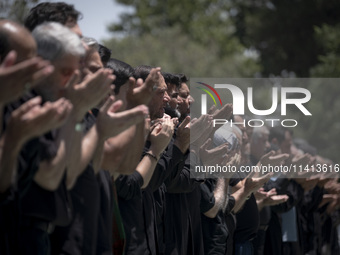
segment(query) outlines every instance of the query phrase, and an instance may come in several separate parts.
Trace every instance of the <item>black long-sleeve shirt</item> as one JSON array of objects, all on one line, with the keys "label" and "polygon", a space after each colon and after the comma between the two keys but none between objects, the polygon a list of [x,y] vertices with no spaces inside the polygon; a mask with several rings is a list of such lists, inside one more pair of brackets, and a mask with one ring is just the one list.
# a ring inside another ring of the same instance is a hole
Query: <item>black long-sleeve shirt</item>
[{"label": "black long-sleeve shirt", "polygon": [[[165,153],[163,153],[157,164],[149,184],[145,189],[141,190],[143,183],[143,178],[136,170],[132,175],[126,176],[119,176],[115,182],[116,183],[117,191],[121,213],[123,220],[126,237],[126,245],[125,254],[156,254],[158,250],[157,243],[158,238],[157,233],[156,213],[155,204],[153,193],[160,187],[176,166],[178,164],[183,161],[184,156],[179,149],[170,142],[170,143]],[[149,147],[148,143],[145,148],[145,152]],[[160,210],[164,210],[163,206]]]}]

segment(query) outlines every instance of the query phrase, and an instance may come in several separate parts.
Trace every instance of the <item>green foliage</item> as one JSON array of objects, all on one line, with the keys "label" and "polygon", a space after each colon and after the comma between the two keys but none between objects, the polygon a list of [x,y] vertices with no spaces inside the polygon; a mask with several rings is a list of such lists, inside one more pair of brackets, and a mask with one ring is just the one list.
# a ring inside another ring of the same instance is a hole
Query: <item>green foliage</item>
[{"label": "green foliage", "polygon": [[[213,0],[182,1],[177,0],[118,0],[117,2],[134,8],[135,12],[123,14],[119,23],[110,25],[110,32],[126,35],[120,39],[114,38],[104,43],[113,50],[113,56],[134,66],[145,64],[160,66],[166,71],[177,73],[181,72],[193,77],[253,77],[260,72],[263,77],[270,76],[289,77],[292,73],[299,77],[339,77],[340,70],[340,2],[336,0],[290,0],[286,1],[274,0],[231,0],[227,1]],[[296,136],[304,138],[319,149],[321,154],[334,160],[338,158],[338,144],[335,139],[340,131],[340,123],[337,118],[340,114],[339,88],[335,85],[315,83],[308,87],[312,94],[312,99],[307,106],[314,116],[303,119],[296,110],[289,113],[290,118],[296,118],[299,123],[298,128],[294,129]],[[259,108],[268,108],[268,93],[258,94]],[[249,56],[245,51],[253,53],[253,57]]]},{"label": "green foliage", "polygon": [[146,34],[161,35],[164,30],[176,26],[181,30],[181,33],[186,35],[194,41],[207,46],[213,43],[218,45],[218,52],[221,56],[232,54],[239,49],[240,45],[238,41],[233,35],[233,27],[228,17],[227,6],[228,2],[220,0],[207,0],[191,1],[169,0],[165,1],[149,0],[118,0],[119,3],[129,5],[134,7],[136,13],[130,14],[122,14],[120,23],[111,25],[109,28],[111,32],[126,32],[140,36]]},{"label": "green foliage", "polygon": [[282,1],[276,0],[272,1],[266,0],[257,1],[249,0],[242,1],[232,0],[233,6],[233,13],[232,18],[236,27],[236,34],[243,44],[247,47],[254,47],[259,53],[264,75],[273,74],[279,76],[282,70],[294,71],[300,77],[309,77],[310,69],[320,62],[319,56],[325,53],[324,49],[320,45],[315,36],[315,26],[319,27],[325,24],[333,26],[339,23],[340,2],[335,0],[324,1],[320,0],[298,0]]},{"label": "green foliage", "polygon": [[255,73],[260,71],[259,67],[255,59],[247,57],[243,54],[237,52],[223,57],[219,56],[219,49],[217,44],[211,43],[208,48],[199,43],[194,41],[188,36],[181,33],[179,28],[174,27],[163,31],[162,35],[156,36],[150,34],[146,34],[139,36],[133,35],[127,36],[121,39],[111,39],[103,43],[112,50],[112,57],[123,60],[133,66],[137,66],[143,64],[147,64],[153,66],[161,66],[163,70],[176,73],[184,73],[189,76],[194,77],[252,77]]},{"label": "green foliage", "polygon": [[319,64],[311,69],[311,75],[314,77],[327,77],[325,78],[334,77],[340,77],[340,24],[333,26],[325,25],[315,28],[316,35],[316,39],[319,44],[322,48],[325,53],[319,56]]}]

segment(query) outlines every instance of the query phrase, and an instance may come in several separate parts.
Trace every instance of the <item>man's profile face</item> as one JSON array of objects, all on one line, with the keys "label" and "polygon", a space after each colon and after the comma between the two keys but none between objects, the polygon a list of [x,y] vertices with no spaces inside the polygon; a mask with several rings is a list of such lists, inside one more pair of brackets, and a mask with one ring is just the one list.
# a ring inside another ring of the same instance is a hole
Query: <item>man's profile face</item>
[{"label": "man's profile face", "polygon": [[157,89],[148,106],[149,108],[151,121],[158,118],[162,118],[164,114],[164,109],[165,105],[169,102],[169,97],[167,93],[167,86],[163,77],[162,75],[161,77]]},{"label": "man's profile face", "polygon": [[79,69],[80,57],[69,54],[67,54],[52,63],[54,66],[54,72],[48,77],[46,82],[44,82],[44,86],[49,86],[49,94],[45,95],[47,100],[54,101],[60,98],[65,96],[65,92],[64,89],[70,79],[73,75],[75,71]]},{"label": "man's profile face", "polygon": [[83,76],[84,76],[89,73],[96,73],[98,70],[103,68],[104,67],[99,54],[96,50],[92,49],[90,49],[86,55],[85,59],[84,60],[84,65]]},{"label": "man's profile face", "polygon": [[179,96],[181,99],[181,100],[178,104],[178,109],[182,117],[183,116],[187,116],[189,113],[190,115],[190,105],[193,101],[192,97],[190,95],[190,91],[186,83],[182,83],[179,89]]},{"label": "man's profile face", "polygon": [[69,29],[75,33],[81,38],[82,38],[82,32],[80,28],[78,22],[77,24],[77,20],[71,17],[68,17],[68,19],[64,25],[65,26],[69,28]]},{"label": "man's profile face", "polygon": [[178,106],[178,103],[183,100],[179,100],[179,95],[178,97],[179,92],[177,86],[174,84],[169,84],[171,83],[167,84],[167,93],[170,99],[168,103],[171,109],[176,110]]}]

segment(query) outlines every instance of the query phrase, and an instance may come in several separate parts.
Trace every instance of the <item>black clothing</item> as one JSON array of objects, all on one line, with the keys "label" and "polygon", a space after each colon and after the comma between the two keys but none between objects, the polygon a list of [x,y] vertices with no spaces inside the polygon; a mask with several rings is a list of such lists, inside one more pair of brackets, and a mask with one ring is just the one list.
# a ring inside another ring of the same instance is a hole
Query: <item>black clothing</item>
[{"label": "black clothing", "polygon": [[112,188],[113,182],[109,172],[104,170],[100,170],[97,176],[97,180],[99,185],[100,191],[100,202],[98,222],[97,241],[96,250],[95,255],[107,254],[112,254],[112,244],[113,238],[112,234],[113,216],[113,186]]},{"label": "black clothing", "polygon": [[[79,177],[78,177],[74,186],[70,191],[70,195],[73,203],[73,218],[70,224],[65,227],[56,227],[51,237],[52,254],[58,254],[62,253],[78,255],[77,254],[87,255],[96,254],[97,230],[99,213],[100,199],[100,194],[98,181],[91,163],[90,163]],[[86,133],[94,124],[96,120],[94,114],[89,113],[84,117],[85,131]]]},{"label": "black clothing", "polygon": [[226,254],[228,233],[225,216],[221,209],[214,218],[210,218],[204,215],[204,213],[211,209],[215,205],[214,192],[216,185],[216,179],[207,179],[201,186],[201,192],[202,196],[201,205],[206,204],[205,208],[201,207],[201,213],[202,226],[204,245],[204,254],[219,254],[223,255]]},{"label": "black clothing", "polygon": [[[37,138],[32,139],[24,145],[19,154],[17,167],[18,173],[17,183],[12,188],[11,194],[15,193],[15,198],[10,206],[6,208],[7,213],[11,212],[12,216],[5,219],[11,221],[8,225],[9,229],[4,229],[11,238],[11,243],[12,253],[19,254],[29,254],[47,251],[50,250],[47,231],[52,224],[57,224],[66,225],[70,219],[70,204],[66,197],[67,193],[65,183],[65,177],[61,182],[57,190],[52,192],[44,189],[34,182],[33,178],[38,170],[41,161],[52,159],[57,154],[57,148],[55,142],[58,130],[53,130]],[[4,112],[4,121],[2,124],[5,130],[12,112],[24,103],[37,95],[34,91],[25,95],[16,102],[6,106]]]},{"label": "black clothing", "polygon": [[97,234],[97,227],[100,201],[99,188],[93,169],[88,166],[84,172],[79,176],[74,187],[70,191],[71,198],[73,203],[73,218],[71,224],[65,227],[56,227],[51,237],[52,254],[66,253],[67,254],[95,254]]},{"label": "black clothing", "polygon": [[[195,164],[191,154],[190,157],[187,157],[183,169],[175,176],[174,174],[165,180],[165,195],[166,207],[164,220],[165,238],[165,248],[166,254],[190,254],[189,251],[194,249],[188,247],[189,241],[193,239],[193,233],[189,233],[190,218],[189,203],[187,199],[187,194],[191,192],[204,181],[190,177],[190,159],[192,160],[191,164]],[[193,244],[195,247],[199,246],[199,244]],[[159,235],[160,231],[158,231]]]},{"label": "black clothing", "polygon": [[[179,163],[183,161],[183,155],[179,149],[175,146],[173,146],[173,140],[168,146],[167,150],[161,157],[157,164],[149,184],[145,189],[141,190],[143,184],[143,180],[139,173],[135,171],[132,175],[126,176],[119,176],[115,183],[116,183],[117,191],[121,213],[123,220],[126,237],[126,254],[156,254],[159,249],[157,242],[158,239],[157,226],[160,222],[157,223],[156,215],[159,219],[164,211],[164,201],[162,201],[162,196],[159,197],[157,212],[155,206],[156,206],[153,194],[163,183],[166,178],[170,175]],[[143,151],[147,151],[150,145],[148,142]]]},{"label": "black clothing", "polygon": [[[252,193],[248,200],[246,200],[244,204],[242,209],[235,214],[236,218],[236,228],[234,234],[234,239],[233,237],[235,243],[243,243],[247,241],[250,241],[255,238],[259,227],[259,214],[255,197]],[[243,173],[237,173],[230,181],[230,185],[232,186],[236,185],[239,181],[244,179],[247,176]]]},{"label": "black clothing", "polygon": [[280,178],[275,181],[270,181],[266,184],[265,189],[268,190],[275,188],[278,195],[286,194],[290,197],[286,202],[275,206],[271,206],[271,218],[266,232],[266,236],[264,254],[283,254],[282,232],[281,219],[281,213],[287,212],[299,203],[303,197],[304,191],[300,185],[293,180],[289,180],[285,178]]}]

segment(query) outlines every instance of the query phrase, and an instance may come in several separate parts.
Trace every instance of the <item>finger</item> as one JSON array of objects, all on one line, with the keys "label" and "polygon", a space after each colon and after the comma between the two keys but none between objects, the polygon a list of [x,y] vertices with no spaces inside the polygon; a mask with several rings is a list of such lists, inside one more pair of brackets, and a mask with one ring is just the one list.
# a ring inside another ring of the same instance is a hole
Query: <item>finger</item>
[{"label": "finger", "polygon": [[80,72],[77,70],[75,70],[73,74],[69,80],[66,84],[65,87],[65,89],[73,88],[75,84],[77,84],[80,78]]},{"label": "finger", "polygon": [[32,82],[31,87],[33,87],[46,78],[51,74],[52,74],[54,70],[54,66],[50,65],[49,65],[41,69],[34,73],[32,77],[30,82]]},{"label": "finger", "polygon": [[127,83],[128,89],[128,94],[129,92],[131,93],[135,87],[137,83],[136,84],[136,80],[132,77],[130,77],[128,81],[128,85]]},{"label": "finger", "polygon": [[279,154],[275,156],[271,156],[270,159],[272,160],[281,161],[287,159],[289,156],[289,154]]},{"label": "finger", "polygon": [[161,68],[159,67],[155,68],[152,68],[150,72],[145,81],[145,84],[148,89],[152,91],[155,84],[156,83],[158,84],[159,79],[161,74],[160,75]]},{"label": "finger", "polygon": [[210,137],[201,147],[202,150],[206,150],[210,147],[212,143],[212,139]]},{"label": "finger", "polygon": [[160,123],[157,123],[153,129],[151,133],[151,134],[156,135],[162,130],[162,126],[164,126]]},{"label": "finger", "polygon": [[21,116],[25,114],[31,110],[34,107],[40,104],[42,100],[40,96],[38,96],[31,99],[22,105],[12,113],[16,115],[14,116]]},{"label": "finger", "polygon": [[196,118],[195,118],[191,120],[192,125],[193,124],[199,120]]},{"label": "finger", "polygon": [[143,79],[139,78],[138,78],[136,82],[136,87],[141,87],[142,86],[144,82],[143,83]]},{"label": "finger", "polygon": [[268,160],[269,158],[270,157],[274,155],[276,153],[273,151],[268,152],[267,154],[263,155],[261,159],[260,160],[260,161],[264,160]]},{"label": "finger", "polygon": [[216,112],[216,107],[214,104],[210,109],[209,107],[208,114],[210,115],[214,114],[215,110]]},{"label": "finger", "polygon": [[126,128],[134,124],[140,123],[140,122],[144,121],[145,112],[146,112],[148,108],[144,105],[140,105],[138,106],[133,108],[129,110],[124,111],[120,113],[118,113],[116,118],[119,118]]},{"label": "finger", "polygon": [[219,153],[223,155],[225,155],[228,149],[228,145],[224,144],[218,146],[213,149],[209,151],[213,151],[215,153]]},{"label": "finger", "polygon": [[111,113],[115,113],[116,112],[121,108],[123,104],[122,100],[117,100],[119,101],[114,102],[109,109],[110,114]]},{"label": "finger", "polygon": [[114,96],[109,96],[107,100],[106,100],[104,104],[101,108],[100,111],[105,113],[108,112],[108,111],[114,102],[114,98],[115,100]]},{"label": "finger", "polygon": [[15,61],[16,61],[17,55],[16,51],[13,50],[8,53],[3,61],[3,64],[2,62],[1,67],[5,68],[14,65]]},{"label": "finger", "polygon": [[178,129],[182,129],[181,130],[185,128],[190,122],[190,116],[187,116],[182,122],[179,126]]}]

